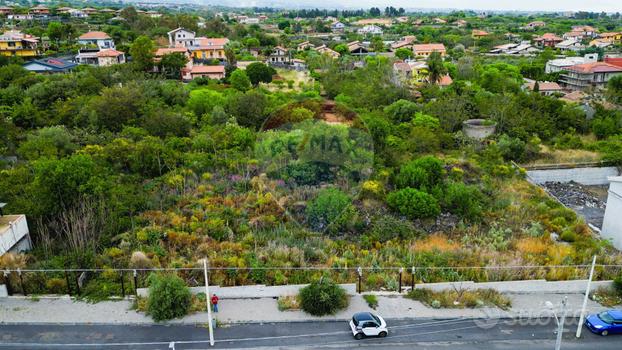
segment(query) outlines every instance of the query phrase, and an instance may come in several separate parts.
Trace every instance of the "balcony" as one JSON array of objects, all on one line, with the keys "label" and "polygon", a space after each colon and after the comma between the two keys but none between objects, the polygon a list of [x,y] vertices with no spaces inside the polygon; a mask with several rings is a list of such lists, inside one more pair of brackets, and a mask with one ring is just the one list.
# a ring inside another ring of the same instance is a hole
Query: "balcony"
[{"label": "balcony", "polygon": [[31,243],[26,217],[25,215],[4,215],[0,217],[0,256],[8,252],[19,252],[31,249],[32,244]]}]

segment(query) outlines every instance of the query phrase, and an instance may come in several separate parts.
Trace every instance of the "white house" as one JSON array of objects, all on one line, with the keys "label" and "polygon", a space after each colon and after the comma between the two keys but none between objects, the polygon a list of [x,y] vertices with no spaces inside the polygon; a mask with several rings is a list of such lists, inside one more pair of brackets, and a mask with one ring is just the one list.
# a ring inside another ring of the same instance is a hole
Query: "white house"
[{"label": "white house", "polygon": [[358,34],[367,35],[365,34],[378,35],[382,35],[383,33],[383,29],[378,26],[371,24],[370,25],[366,25],[363,27],[357,30]]},{"label": "white house", "polygon": [[196,35],[195,32],[187,30],[183,28],[177,28],[168,32],[169,47],[188,47],[196,45],[195,40]]},{"label": "white house", "polygon": [[345,24],[339,21],[338,21],[331,24],[331,30],[335,32],[342,32],[345,30],[346,26]]},{"label": "white house", "polygon": [[93,45],[100,49],[114,49],[115,45],[113,40],[107,33],[99,31],[92,31],[84,34],[78,37],[78,43],[83,46],[88,46]]},{"label": "white house", "polygon": [[268,57],[268,63],[273,64],[288,64],[292,61],[289,54],[289,50],[285,48],[280,46],[276,46],[272,51]]},{"label": "white house", "polygon": [[622,249],[622,221],[619,216],[622,212],[622,176],[617,176],[615,177],[609,177],[610,184],[606,208],[602,230],[602,236],[611,240],[614,246],[618,249]]},{"label": "white house", "polygon": [[583,57],[568,57],[560,59],[549,60],[546,64],[545,69],[545,73],[553,73],[562,71],[569,67],[580,64],[591,63],[598,61],[598,53],[593,53],[591,54],[587,54]]}]

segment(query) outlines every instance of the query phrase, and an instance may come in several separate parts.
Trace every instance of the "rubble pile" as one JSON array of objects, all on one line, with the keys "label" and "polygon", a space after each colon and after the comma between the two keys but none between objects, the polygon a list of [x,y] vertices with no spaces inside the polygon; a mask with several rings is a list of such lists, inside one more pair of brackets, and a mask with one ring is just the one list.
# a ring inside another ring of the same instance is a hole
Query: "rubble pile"
[{"label": "rubble pile", "polygon": [[554,196],[567,206],[571,207],[605,209],[606,203],[598,198],[585,186],[572,181],[570,182],[547,182],[542,185]]}]

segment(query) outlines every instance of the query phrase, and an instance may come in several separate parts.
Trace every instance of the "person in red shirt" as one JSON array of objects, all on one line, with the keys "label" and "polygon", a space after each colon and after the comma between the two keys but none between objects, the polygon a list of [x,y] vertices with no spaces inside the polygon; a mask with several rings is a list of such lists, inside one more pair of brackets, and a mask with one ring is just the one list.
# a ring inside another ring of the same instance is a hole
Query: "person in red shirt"
[{"label": "person in red shirt", "polygon": [[213,306],[213,310],[216,314],[218,311],[218,303],[219,299],[216,294],[213,294],[212,298],[211,296],[211,302]]}]

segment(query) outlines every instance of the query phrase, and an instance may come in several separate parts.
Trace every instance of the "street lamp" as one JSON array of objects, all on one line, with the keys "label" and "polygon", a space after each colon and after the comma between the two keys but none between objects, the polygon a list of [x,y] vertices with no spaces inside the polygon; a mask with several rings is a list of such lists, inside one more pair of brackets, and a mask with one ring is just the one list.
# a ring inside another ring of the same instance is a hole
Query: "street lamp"
[{"label": "street lamp", "polygon": [[555,312],[553,304],[549,301],[545,301],[545,306],[551,311],[552,311],[558,326],[555,350],[561,350],[561,345],[563,333],[564,324],[567,312],[567,302],[568,298],[566,295],[562,301],[562,313],[560,318]]}]

